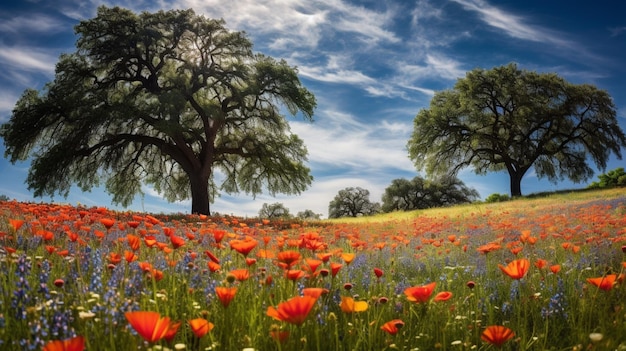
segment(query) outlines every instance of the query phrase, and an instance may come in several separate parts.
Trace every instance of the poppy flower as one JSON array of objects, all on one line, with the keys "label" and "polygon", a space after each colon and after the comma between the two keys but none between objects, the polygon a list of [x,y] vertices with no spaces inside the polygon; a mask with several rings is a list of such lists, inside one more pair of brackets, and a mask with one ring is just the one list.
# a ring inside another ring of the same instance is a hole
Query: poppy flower
[{"label": "poppy flower", "polygon": [[513,279],[518,280],[524,277],[528,271],[530,267],[530,261],[526,259],[517,259],[510,262],[506,267],[499,264],[498,266],[502,271],[504,273]]},{"label": "poppy flower", "polygon": [[548,263],[548,261],[544,259],[537,259],[535,262],[535,266],[539,269],[543,269]]},{"label": "poppy flower", "polygon": [[305,277],[306,273],[304,271],[300,270],[287,270],[285,274],[288,279],[294,281],[295,281],[304,277]]},{"label": "poppy flower", "polygon": [[22,226],[24,224],[24,220],[18,219],[9,219],[9,224],[13,229],[14,231],[18,231]]},{"label": "poppy flower", "polygon": [[308,266],[309,270],[313,273],[315,273],[315,272],[319,266],[323,263],[321,260],[310,258],[306,258],[305,261]]},{"label": "poppy flower", "polygon": [[198,318],[190,320],[188,322],[192,331],[196,337],[201,338],[213,329],[214,325],[207,320],[203,318]]},{"label": "poppy flower", "polygon": [[347,265],[351,265],[349,264],[354,260],[356,255],[353,253],[342,253],[341,256],[344,261]]},{"label": "poppy flower", "polygon": [[306,296],[310,296],[315,298],[319,298],[322,295],[328,293],[328,290],[324,288],[315,288],[311,287],[313,288],[304,288],[302,291],[303,295]]},{"label": "poppy flower", "polygon": [[433,282],[426,285],[410,287],[405,289],[404,292],[407,297],[407,300],[418,303],[423,303],[428,302],[436,286],[436,282]]},{"label": "poppy flower", "polygon": [[249,239],[241,240],[231,240],[229,244],[230,244],[231,249],[232,249],[240,253],[246,257],[257,245],[259,243],[255,240],[250,238]]},{"label": "poppy flower", "polygon": [[219,264],[212,261],[208,261],[207,264],[208,267],[211,272],[215,272],[220,270],[221,266]]},{"label": "poppy flower", "polygon": [[512,330],[504,326],[496,325],[493,326],[489,326],[482,332],[481,339],[497,347],[501,347],[504,343],[513,338],[515,334]]},{"label": "poppy flower", "polygon": [[331,276],[334,277],[338,274],[338,272],[342,267],[344,265],[337,263],[332,263],[330,264],[331,272]]},{"label": "poppy flower", "polygon": [[297,325],[303,324],[314,305],[317,300],[317,298],[310,296],[297,296],[278,304],[277,308],[270,306],[268,308],[266,314],[274,319]]},{"label": "poppy flower", "polygon": [[148,311],[136,311],[134,312],[129,312],[125,313],[125,317],[138,334],[148,342],[152,343],[161,340],[166,334],[170,327],[170,317],[162,317],[158,312]]},{"label": "poppy flower", "polygon": [[289,268],[291,267],[300,260],[301,256],[300,252],[294,251],[282,251],[278,253],[276,257],[279,262],[279,263],[283,263],[285,267],[283,268]]},{"label": "poppy flower", "polygon": [[102,218],[101,217],[100,222],[106,229],[110,229],[115,223],[115,220],[110,218]]},{"label": "poppy flower", "polygon": [[211,252],[207,250],[204,252],[210,260],[214,262],[215,263],[219,264],[220,262],[219,258],[218,258]]},{"label": "poppy flower", "polygon": [[368,303],[365,301],[356,301],[351,297],[346,297],[342,296],[341,299],[340,307],[343,312],[347,313],[362,312],[367,310],[368,308]]},{"label": "poppy flower", "polygon": [[381,278],[383,274],[383,270],[379,268],[374,268],[374,274],[375,274],[377,278]]},{"label": "poppy flower", "polygon": [[215,290],[217,296],[224,307],[228,307],[228,306],[234,298],[237,291],[237,287],[216,287]]},{"label": "poppy flower", "polygon": [[607,291],[611,290],[613,287],[617,278],[617,274],[611,274],[601,277],[593,278],[589,278],[588,277],[587,282],[597,287],[602,290]]},{"label": "poppy flower", "polygon": [[248,269],[244,268],[239,268],[241,269],[236,269],[229,272],[229,275],[233,276],[236,280],[240,281],[244,281],[250,278],[250,272]]},{"label": "poppy flower", "polygon": [[440,293],[436,294],[433,300],[436,302],[441,302],[449,300],[453,296],[452,292],[446,291],[442,291],[444,292],[438,292]]},{"label": "poppy flower", "polygon": [[140,237],[130,234],[129,234],[126,236],[126,240],[131,250],[135,251],[139,250],[141,244]]},{"label": "poppy flower", "polygon": [[72,338],[64,340],[56,340],[48,342],[43,348],[43,351],[83,351],[85,348],[85,342],[83,336],[77,336]]},{"label": "poppy flower", "polygon": [[174,249],[184,246],[185,242],[184,238],[177,236],[172,234],[170,237],[170,240]]},{"label": "poppy flower", "polygon": [[390,334],[390,335],[394,335],[398,333],[399,329],[403,327],[404,326],[404,322],[402,320],[398,319],[394,319],[394,320],[389,321],[384,324],[381,326],[381,330],[382,330]]},{"label": "poppy flower", "polygon": [[288,339],[289,335],[289,331],[283,330],[270,330],[270,337],[275,340],[282,343],[283,342],[284,342]]},{"label": "poppy flower", "polygon": [[551,265],[549,268],[552,273],[557,274],[561,269],[561,265],[555,264],[557,265]]},{"label": "poppy flower", "polygon": [[178,322],[170,323],[169,327],[163,338],[168,342],[172,342],[178,331],[178,330],[182,323],[179,320]]}]

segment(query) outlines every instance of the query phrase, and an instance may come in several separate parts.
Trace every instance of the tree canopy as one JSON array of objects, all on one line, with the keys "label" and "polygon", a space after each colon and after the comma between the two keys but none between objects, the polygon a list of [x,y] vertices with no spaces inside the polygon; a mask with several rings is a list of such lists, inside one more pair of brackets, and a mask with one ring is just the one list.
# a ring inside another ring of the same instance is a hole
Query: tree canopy
[{"label": "tree canopy", "polygon": [[348,187],[340,191],[329,204],[329,218],[352,217],[372,215],[380,212],[380,204],[376,203],[372,203],[369,199],[370,191],[359,187]]},{"label": "tree canopy", "polygon": [[80,22],[75,28],[78,38],[76,52],[60,56],[54,79],[41,92],[31,89],[26,90],[17,103],[10,119],[0,130],[11,163],[33,157],[27,181],[35,196],[60,194],[66,197],[73,182],[85,190],[104,184],[107,191],[113,195],[113,202],[128,205],[144,184],[150,184],[169,201],[192,198],[192,212],[208,214],[210,201],[221,191],[229,193],[242,192],[255,195],[263,191],[271,193],[300,193],[312,183],[310,171],[305,165],[307,151],[301,139],[291,133],[280,108],[311,121],[316,104],[314,96],[300,83],[296,69],[283,61],[252,52],[252,43],[243,32],[229,31],[222,20],[207,19],[190,9],[137,14],[125,9],[100,7],[95,18]]},{"label": "tree canopy", "polygon": [[521,179],[532,166],[537,176],[554,182],[568,178],[576,183],[590,179],[594,173],[588,162],[590,158],[598,168],[604,170],[611,153],[621,159],[621,148],[626,146],[626,137],[617,122],[614,103],[607,92],[587,84],[572,84],[553,73],[539,73],[518,69],[514,63],[489,70],[476,69],[467,73],[466,77],[459,79],[452,89],[437,92],[431,100],[429,108],[421,110],[414,119],[414,131],[408,143],[409,154],[418,170],[425,170],[428,176],[440,174],[454,174],[466,167],[472,167],[477,174],[505,170],[509,173],[511,196],[521,196]]},{"label": "tree canopy", "polygon": [[272,204],[264,203],[258,214],[260,218],[265,218],[269,219],[282,218],[286,219],[291,217],[290,211],[281,203],[277,202]]},{"label": "tree canopy", "polygon": [[382,212],[403,211],[448,206],[456,204],[467,203],[471,202],[479,198],[478,192],[474,189],[468,188],[459,178],[452,176],[446,176],[436,180],[427,180],[417,175],[411,180],[401,178],[393,180],[390,186],[387,187],[382,197]]}]

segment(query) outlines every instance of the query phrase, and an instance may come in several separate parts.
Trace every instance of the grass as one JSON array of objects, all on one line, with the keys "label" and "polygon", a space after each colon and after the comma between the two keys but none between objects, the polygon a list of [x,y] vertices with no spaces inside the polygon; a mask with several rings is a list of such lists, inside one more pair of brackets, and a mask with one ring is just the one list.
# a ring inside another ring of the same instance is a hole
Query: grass
[{"label": "grass", "polygon": [[[354,219],[326,221],[309,226],[238,219],[191,216],[169,217],[50,204],[0,202],[0,267],[5,273],[0,283],[0,349],[40,350],[54,341],[82,337],[86,350],[247,350],[483,350],[501,348],[505,350],[626,350],[626,323],[623,244],[626,239],[626,195],[623,189],[559,194],[541,198],[525,198],[497,204],[478,204]],[[130,311],[154,311],[164,319],[154,326],[147,317],[131,323]],[[235,296],[227,308],[216,294],[218,287],[236,288]],[[308,307],[305,298],[291,299],[311,293],[307,288],[320,288],[323,293]],[[190,320],[209,321],[214,327],[209,331],[192,329]],[[502,268],[519,263],[521,279],[510,278]],[[158,325],[174,326],[180,324],[166,339],[160,333]],[[507,328],[512,334],[498,334],[492,326]],[[413,292],[424,302],[411,302]],[[62,350],[80,350],[80,344]],[[433,292],[423,288],[434,282]]]}]

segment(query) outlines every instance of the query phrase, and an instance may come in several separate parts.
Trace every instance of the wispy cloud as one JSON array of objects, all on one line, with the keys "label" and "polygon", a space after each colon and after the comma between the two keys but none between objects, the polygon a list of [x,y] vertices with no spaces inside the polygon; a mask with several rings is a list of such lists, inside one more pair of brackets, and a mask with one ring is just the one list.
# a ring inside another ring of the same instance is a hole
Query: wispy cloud
[{"label": "wispy cloud", "polygon": [[18,34],[21,36],[28,34],[37,33],[41,35],[50,35],[67,30],[66,28],[66,24],[56,18],[51,17],[44,14],[34,14],[10,17],[0,14],[0,32],[7,33]]},{"label": "wispy cloud", "polygon": [[552,34],[545,28],[539,26],[535,26],[529,23],[525,17],[513,14],[494,6],[489,5],[485,0],[450,0],[461,5],[467,10],[472,11],[477,13],[483,22],[502,31],[511,37],[538,42],[545,42],[557,44],[560,46],[570,46],[571,43]]},{"label": "wispy cloud", "polygon": [[14,46],[15,47],[0,45],[0,64],[6,68],[16,69],[24,71],[30,71],[48,74],[52,74],[54,71],[55,63],[58,58],[58,52],[54,50],[47,50],[39,48]]}]

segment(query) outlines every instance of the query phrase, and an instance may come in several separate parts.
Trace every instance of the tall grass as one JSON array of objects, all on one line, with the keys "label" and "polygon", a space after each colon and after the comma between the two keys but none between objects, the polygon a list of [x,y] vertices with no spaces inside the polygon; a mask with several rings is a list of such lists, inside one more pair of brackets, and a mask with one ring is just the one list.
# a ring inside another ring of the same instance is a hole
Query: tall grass
[{"label": "tall grass", "polygon": [[[508,350],[626,350],[626,323],[623,244],[626,237],[626,194],[617,190],[579,194],[561,194],[550,198],[517,200],[500,204],[483,204],[398,214],[348,221],[325,221],[312,227],[295,225],[285,229],[271,223],[233,218],[204,218],[189,216],[174,220],[145,214],[113,212],[102,208],[85,208],[48,204],[0,203],[0,266],[4,273],[0,286],[0,349],[41,350],[49,341],[84,336],[87,350],[135,350],[158,349],[217,350],[474,350],[496,348],[481,337],[487,326],[501,325],[511,329],[516,335],[501,346]],[[144,341],[124,316],[128,311],[154,311],[182,324],[170,343],[164,339],[151,343]],[[301,326],[269,317],[268,309],[303,294],[307,287],[325,288]],[[424,304],[408,301],[405,289],[434,282],[437,286]],[[512,279],[499,268],[518,258],[530,260],[529,271],[519,280]],[[192,333],[188,320],[202,317],[216,326],[200,339]],[[237,287],[235,299],[225,308],[216,296],[215,287]],[[617,282],[604,291],[587,280],[617,274]],[[348,312],[341,297],[367,302],[365,311]],[[236,250],[236,240],[254,240],[258,243],[247,256]],[[403,325],[395,335],[380,329],[387,321],[400,319]],[[279,262],[278,253],[293,251],[301,257],[294,263]],[[240,281],[232,273],[240,268],[249,271],[250,278]],[[453,296],[445,301],[435,301],[435,294],[449,291]],[[140,238],[140,247],[134,251],[128,235]],[[137,259],[127,263],[125,252],[133,252]],[[184,238],[183,245],[175,248],[173,237]],[[314,271],[308,259],[323,261]],[[103,219],[114,219],[114,225],[106,229]],[[477,252],[487,244],[494,249],[486,253]],[[335,277],[330,264],[341,265]],[[351,261],[344,253],[355,253]],[[293,273],[302,269],[303,278]],[[378,278],[374,267],[383,272]],[[11,220],[24,220],[22,226]]]}]

